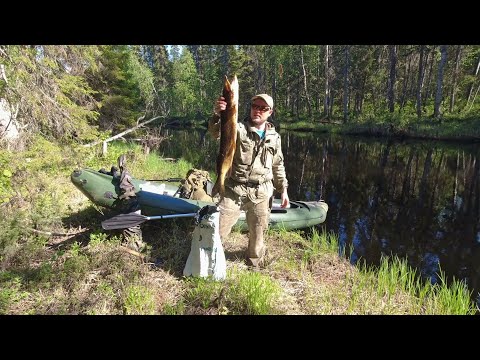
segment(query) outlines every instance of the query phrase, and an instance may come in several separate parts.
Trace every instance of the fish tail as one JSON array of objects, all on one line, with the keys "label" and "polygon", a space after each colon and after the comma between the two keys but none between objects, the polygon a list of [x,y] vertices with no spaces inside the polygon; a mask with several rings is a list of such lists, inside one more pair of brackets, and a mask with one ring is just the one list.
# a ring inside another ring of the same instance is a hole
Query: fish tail
[{"label": "fish tail", "polygon": [[214,185],[212,189],[212,193],[211,191],[212,197],[215,197],[219,192],[219,184],[218,180],[217,180]]},{"label": "fish tail", "polygon": [[224,178],[220,177],[216,180],[216,181],[212,189],[212,197],[214,197],[218,194],[220,194],[222,196],[224,195],[225,191]]}]

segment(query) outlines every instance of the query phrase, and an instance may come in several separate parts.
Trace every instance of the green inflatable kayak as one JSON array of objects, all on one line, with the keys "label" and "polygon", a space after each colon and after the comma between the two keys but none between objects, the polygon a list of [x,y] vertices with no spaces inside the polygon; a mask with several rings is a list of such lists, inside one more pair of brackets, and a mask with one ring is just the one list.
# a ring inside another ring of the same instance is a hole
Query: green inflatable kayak
[{"label": "green inflatable kayak", "polygon": [[[165,182],[150,181],[132,178],[132,180],[141,210],[141,213],[148,216],[191,213],[196,212],[206,205],[213,205],[215,203],[188,199],[179,197],[178,185],[172,185]],[[274,199],[270,217],[270,228],[287,230],[304,228],[323,223],[327,217],[328,205],[323,201],[315,201],[311,202],[301,201],[290,201],[289,207],[284,209],[280,208],[280,199]],[[72,172],[71,181],[84,195],[97,205],[109,208],[116,209],[120,202],[118,198],[120,193],[119,178],[91,169],[80,169]],[[244,213],[242,213],[237,223],[241,230],[247,230]]]}]

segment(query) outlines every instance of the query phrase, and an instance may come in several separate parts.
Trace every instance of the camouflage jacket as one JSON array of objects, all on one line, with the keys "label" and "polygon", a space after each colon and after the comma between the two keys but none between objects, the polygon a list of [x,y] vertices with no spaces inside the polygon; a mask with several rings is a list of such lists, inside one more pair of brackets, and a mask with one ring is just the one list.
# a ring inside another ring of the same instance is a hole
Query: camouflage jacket
[{"label": "camouflage jacket", "polygon": [[[237,126],[237,135],[236,148],[233,161],[230,179],[238,183],[261,184],[272,180],[274,188],[279,192],[281,192],[288,187],[284,163],[284,158],[281,147],[281,137],[276,131],[273,124],[269,122],[266,123],[266,130],[265,137],[261,140],[255,128],[249,125],[247,116],[243,121],[238,121]],[[220,133],[220,117],[215,114],[209,122],[208,130],[214,138],[219,139]]]}]

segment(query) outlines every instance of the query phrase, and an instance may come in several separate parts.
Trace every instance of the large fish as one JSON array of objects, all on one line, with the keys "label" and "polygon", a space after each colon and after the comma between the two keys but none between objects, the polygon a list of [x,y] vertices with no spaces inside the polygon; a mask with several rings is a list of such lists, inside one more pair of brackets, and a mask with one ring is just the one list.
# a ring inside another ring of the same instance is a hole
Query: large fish
[{"label": "large fish", "polygon": [[214,196],[219,192],[223,197],[225,189],[225,178],[230,175],[231,168],[234,156],[236,145],[238,111],[239,88],[236,74],[230,83],[226,75],[225,78],[223,92],[223,96],[227,104],[225,110],[221,112],[220,143],[220,148],[218,153],[216,166],[217,174],[217,179],[212,190],[212,195]]}]

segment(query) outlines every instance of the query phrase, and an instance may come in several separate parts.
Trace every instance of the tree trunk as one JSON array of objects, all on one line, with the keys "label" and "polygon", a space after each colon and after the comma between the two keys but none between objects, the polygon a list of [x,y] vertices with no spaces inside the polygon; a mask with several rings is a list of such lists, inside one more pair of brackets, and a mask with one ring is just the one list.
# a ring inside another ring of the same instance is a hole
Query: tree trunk
[{"label": "tree trunk", "polygon": [[[473,90],[475,83],[475,81],[472,81],[472,83],[470,86],[470,87],[467,99],[466,105],[465,107],[467,108],[470,101]],[[476,70],[475,70],[473,75],[474,75],[475,78],[478,74],[480,69],[480,55],[477,64]]]},{"label": "tree trunk", "polygon": [[[425,64],[426,67],[429,62],[430,66],[428,71],[427,80],[424,88],[425,92],[423,98],[423,106],[425,107],[430,96],[430,90],[431,92],[430,86],[433,70],[433,66],[435,62],[434,60],[435,58],[434,53],[435,55],[435,50],[436,46],[434,46],[432,50],[427,53],[426,66]],[[431,57],[431,62],[430,60]]]},{"label": "tree trunk", "polygon": [[421,44],[420,49],[419,70],[418,75],[417,88],[417,92],[416,96],[417,100],[416,105],[417,109],[417,116],[420,118],[422,114],[422,100],[421,96],[423,84],[424,74],[424,66],[423,57],[424,59],[425,46]]},{"label": "tree trunk", "polygon": [[472,108],[476,98],[480,89],[480,84],[479,84],[471,102],[470,107],[468,111],[470,111]]},{"label": "tree trunk", "polygon": [[[299,115],[300,97],[300,79],[297,78],[295,82],[294,81],[295,89],[295,95],[294,99],[295,109],[295,115],[297,120],[299,119]],[[297,65],[296,63],[295,65]]]},{"label": "tree trunk", "polygon": [[315,105],[316,111],[319,112],[321,107],[321,95],[320,97],[321,91],[319,85],[320,81],[319,80],[321,77],[321,68],[322,62],[321,53],[320,48],[321,50],[321,46],[318,46],[318,59],[316,69],[316,79],[315,94],[316,92]]},{"label": "tree trunk", "polygon": [[433,115],[435,119],[440,119],[441,113],[440,106],[442,101],[443,93],[443,81],[444,69],[447,59],[447,49],[446,45],[441,45],[440,49],[441,53],[441,57],[438,68],[437,85],[435,100],[434,107],[434,113]]},{"label": "tree trunk", "polygon": [[344,78],[344,82],[343,103],[343,113],[344,123],[348,122],[348,103],[349,93],[348,89],[349,84],[348,81],[349,59],[349,52],[350,48],[348,44],[345,47],[345,60],[344,75],[343,73]]},{"label": "tree trunk", "polygon": [[407,91],[411,74],[410,72],[412,59],[410,55],[408,58],[408,62],[406,63],[406,67],[404,79],[402,89],[402,93],[400,103],[400,110],[403,110],[407,96]]},{"label": "tree trunk", "polygon": [[[8,99],[0,98],[0,139],[6,138],[8,145],[14,142],[18,139],[20,135],[19,130],[19,125],[17,121],[17,117],[19,110],[19,105],[15,106],[10,104],[12,103]],[[0,75],[3,80],[8,87],[9,83],[6,73],[4,64],[0,64]]]},{"label": "tree trunk", "polygon": [[17,118],[19,107],[18,106],[12,110],[9,102],[4,99],[0,99],[0,139],[7,139],[8,143],[16,142],[20,135],[19,130],[19,126],[17,122]]},{"label": "tree trunk", "polygon": [[312,115],[312,108],[309,94],[307,86],[307,77],[304,59],[303,51],[303,47],[301,44],[299,47],[300,49],[301,65],[303,77],[303,86],[306,98],[307,104],[307,108],[309,117],[313,116]]},{"label": "tree trunk", "polygon": [[330,117],[331,112],[330,105],[330,72],[331,50],[331,46],[327,45],[326,44],[325,57],[325,89],[324,110],[324,114],[328,120]]},{"label": "tree trunk", "polygon": [[[278,103],[277,102],[277,80],[276,71],[273,71],[272,88],[272,97],[274,101],[274,104]],[[275,118],[275,112],[273,112],[272,117],[274,120]]]},{"label": "tree trunk", "polygon": [[394,89],[396,77],[397,50],[397,49],[396,45],[390,45],[389,47],[390,63],[390,74],[388,84],[387,96],[388,100],[388,104],[389,112],[392,113],[394,112],[395,98],[394,93]]},{"label": "tree trunk", "polygon": [[366,74],[363,78],[360,91],[359,102],[359,114],[361,114],[363,110],[363,105],[365,97],[365,91],[367,79],[367,78]]},{"label": "tree trunk", "polygon": [[456,91],[458,75],[462,53],[463,46],[458,44],[457,48],[455,60],[455,67],[453,75],[453,81],[451,91],[449,112],[452,113],[454,108],[455,99],[455,95]]}]

